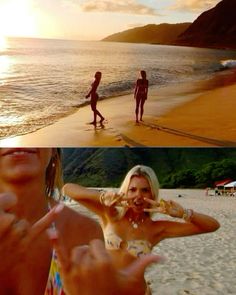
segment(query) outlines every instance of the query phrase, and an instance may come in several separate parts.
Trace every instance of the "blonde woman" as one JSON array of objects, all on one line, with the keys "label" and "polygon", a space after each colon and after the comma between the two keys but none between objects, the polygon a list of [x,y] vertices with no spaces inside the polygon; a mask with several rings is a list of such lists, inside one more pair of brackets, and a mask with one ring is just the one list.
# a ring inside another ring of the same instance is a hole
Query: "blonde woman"
[{"label": "blonde woman", "polygon": [[[132,168],[127,174],[122,184],[118,193],[110,192],[100,192],[96,190],[91,190],[75,184],[66,184],[63,189],[66,195],[78,201],[99,216],[104,235],[106,248],[110,250],[116,262],[117,267],[121,268],[136,260],[139,257],[151,252],[154,246],[164,239],[178,237],[200,234],[214,231],[218,229],[220,225],[214,218],[197,212],[191,209],[186,209],[174,201],[159,201],[158,196],[159,186],[157,178],[154,172],[150,167],[139,165]],[[151,215],[154,212],[160,212],[182,220],[180,222],[176,221],[163,220],[153,221]],[[150,290],[146,285],[144,277],[140,283],[146,288],[146,294],[151,294]]]}]

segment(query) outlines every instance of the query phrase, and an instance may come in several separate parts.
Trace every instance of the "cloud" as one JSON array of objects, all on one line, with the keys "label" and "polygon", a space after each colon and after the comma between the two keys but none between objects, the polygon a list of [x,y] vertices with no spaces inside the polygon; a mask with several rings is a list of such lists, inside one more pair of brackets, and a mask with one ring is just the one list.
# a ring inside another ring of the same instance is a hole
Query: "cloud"
[{"label": "cloud", "polygon": [[221,1],[222,0],[176,0],[176,3],[169,8],[172,10],[177,10],[187,12],[185,11],[192,12],[202,12],[214,7],[215,5]]},{"label": "cloud", "polygon": [[84,2],[81,6],[82,11],[87,12],[101,12],[122,13],[129,14],[142,15],[159,15],[155,9],[151,7],[142,4],[138,4],[136,0],[89,0]]}]

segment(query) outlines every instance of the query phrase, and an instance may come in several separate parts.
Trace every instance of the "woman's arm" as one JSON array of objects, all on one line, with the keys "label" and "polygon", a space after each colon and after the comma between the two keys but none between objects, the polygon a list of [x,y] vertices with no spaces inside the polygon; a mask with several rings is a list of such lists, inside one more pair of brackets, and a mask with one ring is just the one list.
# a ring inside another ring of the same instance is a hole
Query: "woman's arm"
[{"label": "woman's arm", "polygon": [[136,100],[136,96],[138,91],[138,80],[137,80],[135,86],[134,93],[134,97]]},{"label": "woman's arm", "polygon": [[[181,205],[176,202],[172,201],[164,201],[164,210],[162,213],[169,215],[169,216],[182,219],[182,222],[170,221],[155,221],[157,231],[156,236],[157,241],[167,238],[186,236],[211,232],[216,231],[220,226],[219,222],[214,218],[204,214],[199,213],[191,209],[184,209]],[[160,206],[159,211],[160,213]]]},{"label": "woman's arm", "polygon": [[100,198],[101,192],[98,190],[87,188],[77,184],[68,183],[64,185],[62,190],[65,195],[77,201],[93,212],[100,216],[104,213],[104,205],[100,202]]}]

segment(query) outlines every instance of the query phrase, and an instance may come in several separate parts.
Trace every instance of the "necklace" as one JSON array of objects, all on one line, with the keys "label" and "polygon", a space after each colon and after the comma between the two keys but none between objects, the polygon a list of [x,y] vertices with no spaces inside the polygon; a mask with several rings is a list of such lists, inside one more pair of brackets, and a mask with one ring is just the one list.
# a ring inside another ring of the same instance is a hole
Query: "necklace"
[{"label": "necklace", "polygon": [[140,224],[144,222],[144,219],[142,219],[139,221],[135,221],[131,218],[129,218],[129,223],[130,221],[132,226],[135,230],[136,229],[138,228]]}]

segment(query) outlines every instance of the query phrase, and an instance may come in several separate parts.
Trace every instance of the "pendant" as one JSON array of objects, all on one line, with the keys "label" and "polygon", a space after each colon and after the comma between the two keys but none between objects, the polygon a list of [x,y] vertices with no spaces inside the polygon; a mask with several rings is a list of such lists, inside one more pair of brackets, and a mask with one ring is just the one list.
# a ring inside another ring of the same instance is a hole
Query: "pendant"
[{"label": "pendant", "polygon": [[134,222],[132,222],[132,225],[134,229],[137,229],[138,228],[138,224]]}]

